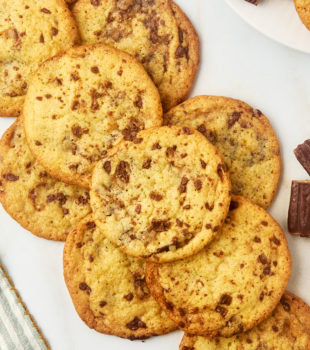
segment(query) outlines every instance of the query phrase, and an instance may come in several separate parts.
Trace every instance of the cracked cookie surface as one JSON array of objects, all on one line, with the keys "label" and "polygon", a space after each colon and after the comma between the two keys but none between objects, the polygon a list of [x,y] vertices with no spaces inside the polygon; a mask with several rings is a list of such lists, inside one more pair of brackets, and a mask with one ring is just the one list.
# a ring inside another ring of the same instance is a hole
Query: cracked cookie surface
[{"label": "cracked cookie surface", "polygon": [[180,350],[215,350],[219,349],[236,350],[255,350],[259,349],[272,350],[280,350],[289,349],[294,350],[305,349],[309,349],[310,345],[310,309],[308,305],[304,303],[301,299],[289,292],[285,292],[276,308],[272,313],[270,317],[248,332],[228,338],[219,337],[213,338],[208,338],[196,336],[185,335],[180,346]]},{"label": "cracked cookie surface", "polygon": [[0,2],[0,24],[1,28],[0,35],[0,116],[18,116],[21,111],[29,82],[30,76],[39,66],[43,62],[47,59],[66,50],[79,43],[79,36],[77,27],[72,15],[63,0],[45,0],[43,6],[42,1],[36,0],[31,1],[23,0],[4,0]]},{"label": "cracked cookie surface", "polygon": [[96,162],[104,156],[109,149],[123,138],[128,138],[143,129],[162,125],[162,108],[158,91],[140,63],[127,54],[113,48],[103,45],[76,47],[59,56],[45,62],[40,68],[32,80],[26,98],[23,114],[27,141],[32,152],[49,173],[62,181],[88,188],[90,184],[91,174]]},{"label": "cracked cookie surface", "polygon": [[111,243],[108,239],[103,236],[97,227],[91,215],[89,215],[74,228],[67,238],[64,250],[64,274],[66,283],[76,309],[83,321],[90,327],[100,332],[130,339],[143,339],[153,336],[167,333],[176,329],[175,323],[171,321],[150,294],[145,281],[145,262],[137,258],[129,257]]},{"label": "cracked cookie surface", "polygon": [[182,329],[191,334],[210,336],[222,336],[227,337],[246,331],[266,319],[279,302],[288,282],[291,271],[291,260],[285,236],[281,228],[267,212],[245,198],[233,196],[228,216],[217,237],[198,254],[187,259],[165,264],[147,263],[146,277],[151,293],[167,313],[178,325]]},{"label": "cracked cookie surface", "polygon": [[310,30],[310,0],[295,0],[295,6],[298,14],[301,20],[307,28],[308,29]]},{"label": "cracked cookie surface", "polygon": [[248,198],[265,209],[269,206],[276,192],[281,174],[281,160],[279,143],[270,123],[260,110],[254,109],[242,101],[224,97],[210,96],[199,96],[188,100],[168,112],[164,117],[164,124],[172,125],[188,126],[198,130],[212,143],[216,146],[221,153],[229,170],[233,193]]},{"label": "cracked cookie surface", "polygon": [[98,163],[93,173],[91,193],[91,204],[96,222],[106,236],[119,247],[128,254],[158,262],[176,260],[195,254],[216,236],[227,214],[230,200],[230,181],[222,159],[215,147],[205,139],[203,135],[189,128],[171,127],[161,127],[142,131],[129,141],[124,141],[114,147],[106,157]]},{"label": "cracked cookie surface", "polygon": [[182,102],[192,87],[199,65],[199,40],[195,30],[189,20],[179,7],[172,0],[80,0],[74,5],[73,14],[76,20],[84,43],[103,43],[127,52],[139,60],[152,78],[159,90],[165,111],[178,104]]},{"label": "cracked cookie surface", "polygon": [[77,186],[68,185],[49,176],[45,170],[35,159],[31,153],[27,144],[21,120],[17,120],[5,133],[0,142],[0,200],[3,206],[8,213],[25,228],[34,234],[46,239],[64,241],[71,230],[79,221],[91,212],[89,201],[89,192],[86,190]]}]

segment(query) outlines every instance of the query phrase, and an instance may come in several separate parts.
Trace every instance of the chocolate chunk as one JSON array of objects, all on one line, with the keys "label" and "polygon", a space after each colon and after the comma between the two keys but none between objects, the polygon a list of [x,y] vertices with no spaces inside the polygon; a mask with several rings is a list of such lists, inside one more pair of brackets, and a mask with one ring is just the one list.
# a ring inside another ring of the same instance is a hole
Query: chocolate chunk
[{"label": "chocolate chunk", "polygon": [[157,193],[152,191],[149,196],[152,200],[159,201],[161,201],[163,197],[161,197],[163,196]]},{"label": "chocolate chunk", "polygon": [[90,130],[86,128],[82,129],[79,125],[75,124],[76,125],[73,125],[71,129],[74,136],[78,137],[76,138],[81,138],[83,134],[87,134],[89,131]]},{"label": "chocolate chunk", "polygon": [[202,187],[202,181],[198,179],[194,182],[194,185],[197,191],[200,191]]},{"label": "chocolate chunk", "polygon": [[99,6],[100,4],[100,0],[91,0],[90,3],[94,6]]},{"label": "chocolate chunk", "polygon": [[101,302],[100,300],[99,306],[102,307],[106,306],[107,302],[103,300]]},{"label": "chocolate chunk", "polygon": [[90,287],[84,282],[83,282],[79,284],[79,289],[86,292],[89,296],[91,292],[92,291]]},{"label": "chocolate chunk", "polygon": [[224,178],[224,173],[227,172],[228,169],[227,168],[226,164],[222,163],[220,163],[217,168],[217,172],[221,180],[222,183]]},{"label": "chocolate chunk", "polygon": [[92,68],[91,66],[91,72],[95,74],[98,74],[99,72],[99,68],[97,66],[93,66]]},{"label": "chocolate chunk", "polygon": [[292,181],[291,192],[291,196],[288,217],[288,229],[290,233],[304,237],[310,237],[310,181]]},{"label": "chocolate chunk", "polygon": [[95,222],[91,221],[89,222],[87,222],[86,225],[88,229],[94,229],[96,226]]},{"label": "chocolate chunk", "polygon": [[228,312],[226,308],[223,307],[218,305],[215,309],[216,312],[220,313],[220,315],[224,318],[226,316],[227,312]]},{"label": "chocolate chunk", "polygon": [[134,102],[135,106],[139,108],[140,110],[143,106],[143,101],[141,95],[138,95],[136,101]]},{"label": "chocolate chunk", "polygon": [[51,14],[51,11],[46,8],[42,8],[40,11],[43,13],[47,14]]},{"label": "chocolate chunk", "polygon": [[153,220],[152,223],[151,227],[151,231],[154,231],[159,233],[162,232],[168,231],[171,225],[169,221],[159,220],[161,221],[155,220]]},{"label": "chocolate chunk", "polygon": [[189,135],[193,134],[192,130],[190,128],[186,127],[184,127],[183,130],[185,134]]},{"label": "chocolate chunk", "polygon": [[134,296],[133,293],[130,293],[126,295],[125,294],[124,299],[127,299],[125,300],[129,301],[133,300]]},{"label": "chocolate chunk", "polygon": [[137,297],[141,300],[145,299],[146,298],[150,295],[150,293],[146,283],[145,277],[140,275],[139,273],[136,273],[133,275],[134,279],[134,286]]},{"label": "chocolate chunk", "polygon": [[39,141],[37,139],[35,142],[35,145],[40,146],[43,144]]},{"label": "chocolate chunk", "polygon": [[141,328],[147,328],[146,324],[139,318],[137,317],[136,316],[133,320],[126,324],[126,327],[131,330],[134,331],[135,331]]},{"label": "chocolate chunk", "polygon": [[161,149],[162,148],[158,142],[154,144],[153,143],[152,150]]},{"label": "chocolate chunk", "polygon": [[224,294],[221,297],[220,302],[219,300],[219,304],[228,305],[228,306],[230,305],[232,301],[232,297],[230,295]]},{"label": "chocolate chunk", "polygon": [[143,164],[143,169],[149,169],[151,166],[152,160],[151,159],[147,159]]},{"label": "chocolate chunk", "polygon": [[310,176],[310,139],[309,139],[304,142],[304,143],[299,145],[294,151],[294,153],[296,157],[300,163],[308,173]]},{"label": "chocolate chunk", "polygon": [[166,156],[169,157],[173,157],[177,148],[177,146],[175,145],[171,147],[168,147],[166,151]]},{"label": "chocolate chunk", "polygon": [[187,188],[187,184],[189,181],[189,179],[185,176],[184,175],[181,181],[181,183],[178,189],[181,194],[186,192]]},{"label": "chocolate chunk", "polygon": [[239,203],[237,201],[231,200],[229,210],[232,211],[238,208],[239,207]]},{"label": "chocolate chunk", "polygon": [[264,265],[267,264],[268,261],[266,255],[263,253],[258,256],[258,261]]},{"label": "chocolate chunk", "polygon": [[45,41],[43,34],[41,34],[40,37],[40,43],[44,43]]},{"label": "chocolate chunk", "polygon": [[125,183],[129,183],[130,177],[129,172],[130,174],[130,170],[131,171],[129,163],[125,161],[120,161],[120,162],[117,167],[115,173],[118,178],[123,182]]},{"label": "chocolate chunk", "polygon": [[107,174],[110,174],[111,172],[111,162],[109,161],[105,161],[103,165],[103,167]]},{"label": "chocolate chunk", "polygon": [[135,140],[138,133],[143,127],[139,122],[139,121],[133,118],[132,118],[126,128],[122,130],[122,134],[125,140],[128,141],[133,141]]},{"label": "chocolate chunk", "polygon": [[228,127],[229,129],[233,127],[236,122],[240,119],[241,115],[241,113],[239,112],[233,112],[232,116],[228,119]]},{"label": "chocolate chunk", "polygon": [[290,312],[290,306],[288,302],[286,301],[284,297],[282,297],[280,301],[280,302],[282,305],[284,310],[288,312]]},{"label": "chocolate chunk", "polygon": [[195,350],[194,347],[183,346],[182,350]]},{"label": "chocolate chunk", "polygon": [[58,29],[54,27],[53,26],[51,30],[52,32],[52,36],[57,36],[58,33]]},{"label": "chocolate chunk", "polygon": [[18,179],[19,181],[19,176],[15,175],[11,173],[6,173],[8,174],[3,174],[2,177],[8,181],[13,182],[17,181]]},{"label": "chocolate chunk", "polygon": [[205,169],[207,165],[205,161],[201,159],[200,160],[201,166],[204,170]]}]

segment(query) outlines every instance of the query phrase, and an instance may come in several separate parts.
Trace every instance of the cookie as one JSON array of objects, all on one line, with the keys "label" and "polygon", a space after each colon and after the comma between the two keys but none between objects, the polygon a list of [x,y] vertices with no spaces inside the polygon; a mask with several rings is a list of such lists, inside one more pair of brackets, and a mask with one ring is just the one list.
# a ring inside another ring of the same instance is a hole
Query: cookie
[{"label": "cookie", "polygon": [[306,27],[306,28],[310,30],[310,0],[294,0],[296,9],[299,16],[302,22],[303,22]]},{"label": "cookie", "polygon": [[188,100],[168,112],[164,117],[165,124],[185,126],[195,128],[208,138],[220,151],[229,170],[233,193],[248,198],[264,208],[268,207],[273,199],[278,185],[281,172],[281,160],[279,143],[270,123],[260,110],[254,109],[242,101],[224,97],[208,96],[200,96]]},{"label": "cookie", "polygon": [[31,81],[25,101],[24,111],[23,115],[27,140],[33,154],[51,175],[65,182],[88,188],[90,184],[91,176],[95,163],[104,156],[109,149],[123,138],[128,139],[132,138],[139,130],[162,125],[162,109],[158,92],[142,65],[129,55],[113,48],[103,45],[92,45],[72,48],[64,54],[53,58],[43,64]]},{"label": "cookie", "polygon": [[287,285],[291,271],[291,260],[285,236],[281,228],[266,211],[245,198],[233,196],[228,216],[218,235],[211,243],[195,256],[179,261],[161,265],[152,263],[147,263],[146,277],[151,293],[171,318],[184,330],[190,334],[208,336],[221,336],[228,337],[241,332],[247,331],[268,317],[278,303]]},{"label": "cookie", "polygon": [[144,339],[156,335],[164,334],[175,330],[176,326],[159,306],[150,294],[145,281],[145,264],[143,260],[127,256],[117,248],[106,238],[101,234],[91,215],[89,215],[70,233],[66,241],[63,258],[65,280],[76,310],[84,322],[90,327],[100,332],[130,339]]},{"label": "cookie", "polygon": [[74,45],[79,43],[79,36],[77,27],[72,15],[63,0],[45,0],[44,4],[38,0],[9,0],[11,1],[0,1],[0,24],[1,28],[0,41],[0,116],[18,116],[21,112],[30,77],[40,64],[49,58],[66,50]]},{"label": "cookie", "polygon": [[198,132],[189,128],[171,127],[160,127],[139,132],[132,141],[123,141],[112,149],[105,158],[98,163],[93,173],[91,193],[91,204],[96,222],[104,234],[117,246],[129,255],[143,258],[158,262],[162,262],[180,259],[194,254],[203,248],[217,233],[227,214],[230,201],[230,184],[228,175],[222,159],[216,149]]},{"label": "cookie", "polygon": [[90,213],[89,196],[89,192],[82,188],[66,184],[58,181],[49,176],[45,170],[33,157],[26,142],[24,131],[21,121],[17,120],[5,133],[0,142],[0,200],[5,210],[18,222],[26,229],[30,231],[37,236],[52,240],[59,240],[64,241],[69,233],[81,219]]},{"label": "cookie", "polygon": [[263,349],[270,350],[299,349],[310,349],[310,309],[308,305],[304,303],[301,299],[286,291],[280,302],[269,318],[248,332],[229,338],[218,337],[216,338],[207,338],[196,336],[185,335],[180,346],[180,350],[206,350],[229,349],[248,350]]},{"label": "cookie", "polygon": [[139,60],[152,78],[159,90],[163,104],[164,110],[168,110],[184,100],[191,88],[198,70],[200,53],[198,36],[190,21],[180,8],[172,0],[78,0],[73,9],[73,14],[77,22],[83,43],[103,43],[127,52]]}]

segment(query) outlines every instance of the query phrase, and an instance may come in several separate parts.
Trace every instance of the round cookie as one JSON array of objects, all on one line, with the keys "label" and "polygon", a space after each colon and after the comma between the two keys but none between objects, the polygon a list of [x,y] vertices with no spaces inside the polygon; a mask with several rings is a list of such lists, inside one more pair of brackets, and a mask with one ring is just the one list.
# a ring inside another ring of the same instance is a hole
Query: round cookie
[{"label": "round cookie", "polygon": [[241,350],[254,350],[261,349],[270,350],[299,349],[310,349],[310,308],[302,300],[291,293],[286,291],[280,302],[269,318],[264,321],[250,331],[228,338],[219,337],[213,338],[208,338],[196,336],[185,335],[180,346],[180,350],[216,350],[220,349]]},{"label": "round cookie", "polygon": [[172,0],[78,0],[73,9],[73,14],[80,30],[82,41],[89,44],[102,43],[112,46],[129,53],[141,62],[159,89],[163,106],[166,111],[184,100],[191,88],[198,70],[200,53],[198,36],[190,21],[180,8]]},{"label": "round cookie", "polygon": [[63,258],[65,281],[77,312],[84,322],[90,327],[100,332],[130,339],[144,339],[156,335],[164,334],[175,330],[176,326],[165,313],[151,296],[145,281],[145,264],[143,260],[127,256],[117,248],[106,238],[101,234],[93,219],[91,214],[77,225],[69,235],[66,241]]},{"label": "round cookie", "polygon": [[5,210],[18,222],[26,229],[40,237],[52,240],[59,240],[64,241],[68,234],[79,221],[91,212],[89,201],[89,192],[85,189],[60,182],[50,177],[42,166],[33,157],[27,145],[22,124],[19,119],[5,132],[0,142],[0,200]]},{"label": "round cookie", "polygon": [[157,262],[162,262],[176,260],[195,254],[215,237],[228,212],[230,200],[230,184],[228,175],[222,159],[215,148],[198,132],[189,128],[171,127],[162,127],[141,131],[133,141],[124,141],[114,147],[106,157],[98,163],[93,173],[91,193],[91,204],[96,222],[104,234],[117,246],[129,255],[140,257]]},{"label": "round cookie", "polygon": [[186,126],[196,129],[206,136],[218,149],[221,153],[229,170],[233,193],[248,198],[264,208],[268,207],[273,199],[278,185],[281,172],[281,159],[279,142],[268,120],[259,110],[255,110],[244,102],[225,97],[207,96],[200,96],[188,100],[168,112],[164,117],[164,124]]},{"label": "round cookie", "polygon": [[307,28],[308,29],[310,30],[310,0],[294,0],[296,9],[299,16],[302,21]]},{"label": "round cookie", "polygon": [[45,62],[36,73],[31,82],[26,96],[23,115],[26,135],[30,150],[51,175],[65,182],[88,188],[90,184],[91,176],[95,163],[106,154],[107,150],[119,142],[122,138],[133,139],[139,130],[162,125],[162,109],[158,92],[142,65],[129,55],[113,48],[103,45],[74,47],[63,54]]},{"label": "round cookie", "polygon": [[228,337],[252,328],[267,317],[277,305],[287,285],[291,271],[291,260],[285,236],[281,228],[266,211],[243,197],[233,197],[228,216],[217,237],[197,255],[180,261],[159,265],[148,262],[146,272],[147,282],[152,294],[167,313],[181,328],[190,334],[209,336],[221,336]]},{"label": "round cookie", "polygon": [[44,4],[39,0],[9,0],[0,2],[0,24],[1,28],[0,41],[0,116],[18,116],[21,112],[30,77],[40,64],[49,58],[66,50],[78,43],[79,43],[79,36],[77,27],[71,13],[63,0],[44,0]]}]

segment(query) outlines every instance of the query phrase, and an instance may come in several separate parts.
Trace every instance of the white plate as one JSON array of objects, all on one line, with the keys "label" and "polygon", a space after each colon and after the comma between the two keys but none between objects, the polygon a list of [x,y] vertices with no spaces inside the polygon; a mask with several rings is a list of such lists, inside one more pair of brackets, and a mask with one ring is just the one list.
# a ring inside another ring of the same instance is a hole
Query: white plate
[{"label": "white plate", "polygon": [[237,14],[258,31],[270,38],[282,44],[292,48],[306,53],[310,53],[310,32],[302,23],[296,11],[293,0],[262,0],[262,2],[259,6],[255,6],[243,0],[226,0],[229,5],[234,9]]}]

